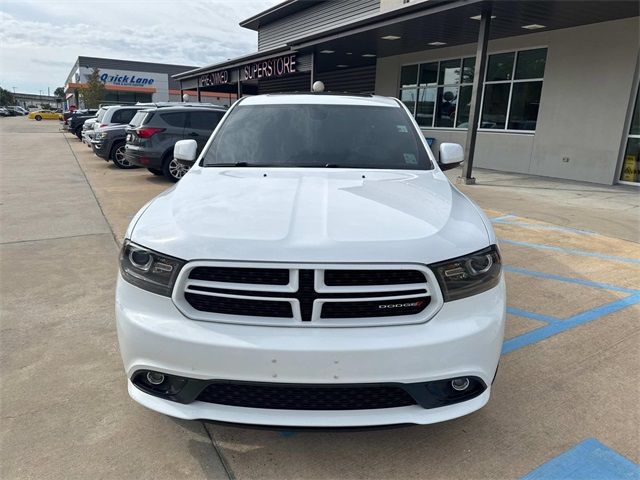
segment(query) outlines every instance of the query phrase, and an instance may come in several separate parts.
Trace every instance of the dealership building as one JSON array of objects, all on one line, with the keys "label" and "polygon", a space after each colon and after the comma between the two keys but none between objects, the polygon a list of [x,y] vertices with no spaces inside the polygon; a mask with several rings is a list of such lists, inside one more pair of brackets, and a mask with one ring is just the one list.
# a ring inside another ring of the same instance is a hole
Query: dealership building
[{"label": "dealership building", "polygon": [[200,99],[214,91],[240,95],[310,90],[314,81],[323,81],[326,91],[378,94],[397,97],[407,106],[427,138],[433,139],[435,152],[441,142],[457,142],[467,147],[463,181],[473,182],[470,166],[604,184],[625,183],[640,185],[640,111],[638,93],[638,74],[640,38],[640,3],[636,0],[585,1],[547,0],[494,1],[486,0],[287,0],[242,22],[241,26],[258,32],[257,51],[249,55],[174,75],[182,91],[192,91]]},{"label": "dealership building", "polygon": [[[171,76],[197,67],[191,66],[164,64],[89,57],[80,56],[76,61],[65,82],[65,108],[72,105],[83,107],[80,92],[94,69],[99,69],[99,78],[105,85],[105,96],[104,103],[121,104],[128,104],[143,102],[182,101],[182,95],[186,93],[191,97],[189,101],[196,101],[196,92],[185,91],[181,92],[179,82]],[[223,105],[230,105],[236,98],[235,94],[224,92],[209,91],[201,93],[200,98],[205,102]]]}]

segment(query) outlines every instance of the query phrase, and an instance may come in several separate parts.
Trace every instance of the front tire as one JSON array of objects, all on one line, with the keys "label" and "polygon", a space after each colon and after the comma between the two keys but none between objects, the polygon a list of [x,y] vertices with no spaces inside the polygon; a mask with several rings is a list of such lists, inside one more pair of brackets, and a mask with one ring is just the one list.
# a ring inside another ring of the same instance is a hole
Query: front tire
[{"label": "front tire", "polygon": [[177,182],[188,172],[188,168],[183,165],[179,162],[173,157],[173,151],[167,157],[163,163],[163,172],[166,178],[173,182]]},{"label": "front tire", "polygon": [[126,159],[125,154],[125,143],[118,143],[112,147],[111,154],[111,159],[116,167],[123,169],[130,169],[137,168],[137,166],[132,164]]},{"label": "front tire", "polygon": [[41,121],[42,119],[43,118],[39,115],[36,115],[35,118],[36,121]]}]

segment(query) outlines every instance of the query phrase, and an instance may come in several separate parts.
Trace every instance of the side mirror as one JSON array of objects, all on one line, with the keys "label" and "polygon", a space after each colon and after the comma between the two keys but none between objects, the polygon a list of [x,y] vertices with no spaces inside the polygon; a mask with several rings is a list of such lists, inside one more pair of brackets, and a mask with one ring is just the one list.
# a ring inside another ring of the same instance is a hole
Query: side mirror
[{"label": "side mirror", "polygon": [[194,164],[197,156],[197,142],[191,138],[186,140],[181,140],[176,142],[174,148],[174,158],[181,164],[189,168]]},{"label": "side mirror", "polygon": [[454,143],[441,143],[439,149],[439,163],[441,170],[445,171],[457,167],[464,159],[464,153],[463,148],[461,145]]}]

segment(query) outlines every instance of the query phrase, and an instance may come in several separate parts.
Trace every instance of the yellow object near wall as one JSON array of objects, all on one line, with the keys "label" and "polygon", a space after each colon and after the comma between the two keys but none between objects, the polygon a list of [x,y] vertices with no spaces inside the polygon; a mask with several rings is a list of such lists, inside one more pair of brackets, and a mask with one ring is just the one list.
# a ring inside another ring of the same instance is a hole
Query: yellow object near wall
[{"label": "yellow object near wall", "polygon": [[622,181],[634,182],[638,182],[639,171],[638,170],[638,164],[637,159],[635,155],[626,155],[624,160],[621,177]]}]

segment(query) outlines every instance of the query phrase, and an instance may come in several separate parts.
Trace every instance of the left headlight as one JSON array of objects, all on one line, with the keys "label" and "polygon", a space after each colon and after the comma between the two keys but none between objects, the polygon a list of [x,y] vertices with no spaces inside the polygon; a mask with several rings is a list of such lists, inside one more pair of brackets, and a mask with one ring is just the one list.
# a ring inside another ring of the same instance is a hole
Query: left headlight
[{"label": "left headlight", "polygon": [[428,266],[435,272],[443,294],[444,301],[456,300],[481,293],[494,287],[500,282],[501,268],[501,257],[496,244],[468,255],[437,263]]},{"label": "left headlight", "polygon": [[186,262],[182,260],[162,254],[138,245],[125,239],[120,255],[120,270],[123,277],[126,281],[145,290],[164,296],[171,296],[176,279],[181,269]]}]

